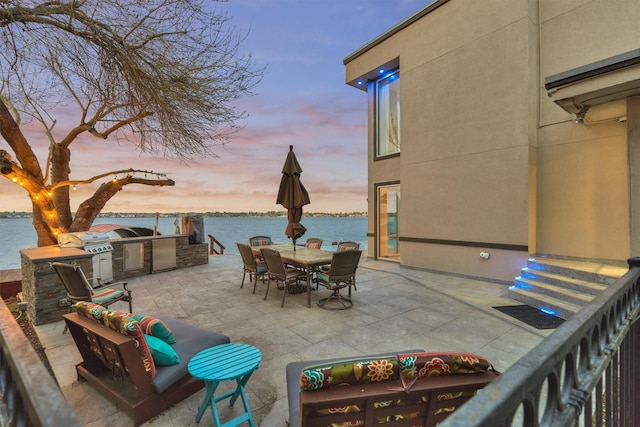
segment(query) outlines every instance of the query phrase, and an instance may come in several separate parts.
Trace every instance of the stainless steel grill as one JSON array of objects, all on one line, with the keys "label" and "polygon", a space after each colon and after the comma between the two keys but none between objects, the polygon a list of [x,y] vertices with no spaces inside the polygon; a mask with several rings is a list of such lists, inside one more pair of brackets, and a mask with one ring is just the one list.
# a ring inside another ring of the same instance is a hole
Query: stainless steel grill
[{"label": "stainless steel grill", "polygon": [[107,235],[99,232],[74,232],[72,233],[63,233],[58,236],[58,243],[60,247],[72,247],[81,248],[93,254],[92,260],[93,268],[92,282],[94,287],[106,283],[113,281],[113,277],[112,256],[113,248]]}]

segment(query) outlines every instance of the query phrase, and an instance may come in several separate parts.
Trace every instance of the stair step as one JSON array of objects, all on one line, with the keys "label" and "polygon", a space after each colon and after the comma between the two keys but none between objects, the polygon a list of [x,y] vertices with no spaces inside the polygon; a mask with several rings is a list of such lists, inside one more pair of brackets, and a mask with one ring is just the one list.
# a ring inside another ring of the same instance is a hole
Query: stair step
[{"label": "stair step", "polygon": [[594,297],[594,295],[579,292],[559,286],[539,281],[527,279],[521,277],[515,279],[515,287],[521,289],[545,295],[565,301],[573,304],[584,305],[590,302]]},{"label": "stair step", "polygon": [[506,295],[510,299],[521,302],[530,306],[564,319],[568,319],[576,313],[581,307],[581,306],[564,301],[545,295],[517,288],[513,286],[508,288]]},{"label": "stair step", "polygon": [[605,284],[611,284],[628,271],[628,267],[619,266],[595,262],[578,261],[547,258],[537,256],[529,259],[528,269],[533,270],[541,270],[573,278]]},{"label": "stair step", "polygon": [[523,268],[520,278],[522,279],[533,280],[559,286],[576,291],[596,296],[608,288],[603,284],[565,276],[540,270],[535,270],[527,268]]}]

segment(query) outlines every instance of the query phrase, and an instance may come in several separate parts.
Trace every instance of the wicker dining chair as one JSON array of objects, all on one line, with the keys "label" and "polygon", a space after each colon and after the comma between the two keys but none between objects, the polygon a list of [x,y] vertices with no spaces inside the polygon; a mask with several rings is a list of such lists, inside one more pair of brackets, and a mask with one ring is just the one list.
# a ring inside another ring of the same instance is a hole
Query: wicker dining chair
[{"label": "wicker dining chair", "polygon": [[308,238],[305,243],[305,247],[310,248],[316,249],[320,249],[322,245],[323,241],[322,239],[318,238]]},{"label": "wicker dining chair", "polygon": [[258,246],[272,245],[273,243],[271,237],[267,236],[254,236],[249,239],[249,245],[253,247]]},{"label": "wicker dining chair", "polygon": [[[340,294],[340,290],[351,286],[355,284],[355,276],[362,251],[353,249],[344,251],[335,252],[332,256],[332,262],[328,272],[318,271],[314,280],[316,284],[323,286],[332,291],[331,295],[325,298],[320,299],[317,303],[319,307],[334,310],[339,309],[339,310],[352,307],[353,303],[350,298],[345,297]],[[340,306],[326,305],[332,301],[340,302]],[[349,297],[352,295],[349,290]]]},{"label": "wicker dining chair", "polygon": [[267,273],[267,268],[265,262],[257,260],[250,246],[242,243],[237,243],[237,246],[243,261],[243,276],[241,285],[241,289],[244,284],[245,278],[248,272],[250,281],[253,280],[254,285],[253,290],[253,294],[255,294],[258,278],[261,277],[264,284],[265,280],[265,276]]},{"label": "wicker dining chair", "polygon": [[283,307],[286,296],[288,292],[288,288],[292,285],[298,285],[301,280],[306,278],[306,272],[303,270],[295,268],[287,268],[284,263],[278,251],[266,247],[261,249],[262,256],[267,266],[268,273],[267,276],[267,287],[264,299],[266,301],[272,279],[276,284],[277,288],[281,283],[284,289],[281,307]]},{"label": "wicker dining chair", "polygon": [[[356,242],[352,241],[341,241],[337,243],[337,247],[336,251],[338,252],[350,250],[359,250],[360,244]],[[325,272],[325,273],[329,271],[330,267],[328,266],[322,266],[321,271]],[[357,288],[354,280],[353,287],[357,292]],[[349,297],[351,294],[351,287],[349,287]],[[317,290],[317,284],[316,287]]]}]

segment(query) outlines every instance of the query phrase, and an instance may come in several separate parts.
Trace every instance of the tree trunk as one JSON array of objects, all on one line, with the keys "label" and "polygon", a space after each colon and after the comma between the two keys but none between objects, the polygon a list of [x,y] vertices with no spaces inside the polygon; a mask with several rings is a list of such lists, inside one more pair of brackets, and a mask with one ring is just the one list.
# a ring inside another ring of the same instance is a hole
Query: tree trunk
[{"label": "tree trunk", "polygon": [[[70,162],[71,152],[67,147],[60,144],[53,144],[51,156],[51,183],[54,185],[60,182],[69,181],[70,171]],[[69,186],[63,186],[55,190],[52,198],[58,214],[60,225],[66,229],[69,229],[73,220],[70,207]]]}]

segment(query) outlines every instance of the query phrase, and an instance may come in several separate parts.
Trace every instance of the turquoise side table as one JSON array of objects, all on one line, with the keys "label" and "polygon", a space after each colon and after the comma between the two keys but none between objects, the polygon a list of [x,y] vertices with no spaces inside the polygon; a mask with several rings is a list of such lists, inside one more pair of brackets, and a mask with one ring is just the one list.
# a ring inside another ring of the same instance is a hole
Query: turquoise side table
[{"label": "turquoise side table", "polygon": [[[251,413],[244,388],[252,374],[259,366],[262,356],[261,351],[252,346],[245,344],[232,343],[220,345],[201,351],[192,358],[188,365],[188,370],[193,377],[203,380],[206,387],[206,395],[198,410],[195,421],[199,423],[207,407],[211,406],[215,425],[219,427],[229,427],[248,422],[250,426],[256,427]],[[230,406],[233,406],[238,397],[241,397],[245,413],[221,425],[216,403],[230,397]],[[237,384],[236,389],[218,397],[213,396],[221,381],[235,380]]]}]

